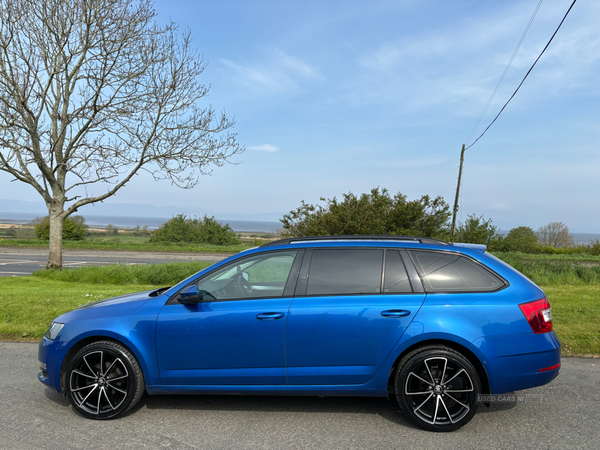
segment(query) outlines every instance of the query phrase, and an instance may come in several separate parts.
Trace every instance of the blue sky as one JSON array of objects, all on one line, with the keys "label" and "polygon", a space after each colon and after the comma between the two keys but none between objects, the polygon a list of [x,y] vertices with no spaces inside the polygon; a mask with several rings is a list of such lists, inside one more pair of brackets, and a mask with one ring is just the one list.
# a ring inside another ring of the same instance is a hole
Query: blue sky
[{"label": "blue sky", "polygon": [[[105,204],[138,203],[166,206],[193,215],[212,214],[221,219],[254,218],[275,220],[304,201],[312,203],[348,192],[361,193],[378,186],[416,198],[424,194],[440,195],[453,204],[460,152],[505,67],[539,0],[502,1],[430,0],[398,1],[328,1],[156,0],[158,21],[172,20],[191,30],[196,47],[208,63],[202,81],[212,87],[207,102],[238,120],[234,131],[247,150],[237,159],[242,163],[215,169],[212,176],[203,178],[196,188],[185,191],[141,175]],[[503,229],[524,225],[536,228],[551,221],[564,221],[573,232],[600,233],[600,83],[600,37],[597,24],[600,2],[578,1],[556,38],[507,109],[485,136],[466,153],[460,217],[481,213]],[[545,0],[505,79],[478,130],[478,135],[510,96],[559,23],[572,0]],[[37,201],[36,193],[28,186],[18,186],[0,173],[0,198]],[[78,212],[92,214],[93,207],[87,206]]]}]

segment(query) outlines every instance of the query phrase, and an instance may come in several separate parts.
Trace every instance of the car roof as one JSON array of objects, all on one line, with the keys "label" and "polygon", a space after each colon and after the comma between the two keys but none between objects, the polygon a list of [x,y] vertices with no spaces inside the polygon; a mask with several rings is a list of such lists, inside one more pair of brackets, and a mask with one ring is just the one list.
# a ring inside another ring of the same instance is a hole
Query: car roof
[{"label": "car roof", "polygon": [[424,237],[406,236],[382,235],[342,235],[340,236],[320,236],[298,237],[288,238],[270,242],[263,245],[261,247],[295,244],[321,243],[342,242],[371,242],[375,241],[394,242],[430,244],[445,245],[453,245],[442,240]]}]

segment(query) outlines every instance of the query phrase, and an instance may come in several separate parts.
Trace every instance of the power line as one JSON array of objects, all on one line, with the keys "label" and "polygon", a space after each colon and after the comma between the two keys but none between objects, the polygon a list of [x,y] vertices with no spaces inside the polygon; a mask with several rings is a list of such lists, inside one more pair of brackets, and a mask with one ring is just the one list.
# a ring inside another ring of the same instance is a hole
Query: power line
[{"label": "power line", "polygon": [[531,17],[527,26],[522,35],[503,73],[497,83],[488,101],[478,119],[474,127],[465,142],[468,144],[470,140],[478,128],[490,105],[504,79],[515,57],[519,50],[522,43],[528,32],[530,27],[532,24],[543,1],[544,0],[539,0],[539,1]]},{"label": "power line", "polygon": [[548,42],[526,74],[514,92],[498,113],[491,123],[487,127],[479,137],[471,144],[465,149],[467,149],[473,146],[488,130],[495,122],[506,107],[515,96],[541,57],[547,49],[551,43],[561,27],[577,0],[573,0],[571,5]]}]

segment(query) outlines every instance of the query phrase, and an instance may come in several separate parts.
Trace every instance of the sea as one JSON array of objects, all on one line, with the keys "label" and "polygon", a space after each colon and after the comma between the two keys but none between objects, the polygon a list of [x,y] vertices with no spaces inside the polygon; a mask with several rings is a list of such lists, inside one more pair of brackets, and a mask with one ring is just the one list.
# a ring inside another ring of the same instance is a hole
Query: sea
[{"label": "sea", "polygon": [[[132,229],[139,225],[141,227],[147,226],[150,229],[155,229],[171,218],[169,217],[152,217],[130,216],[88,215],[83,215],[88,226],[93,227],[104,228],[110,224],[118,228],[123,228]],[[283,229],[281,222],[275,221],[230,220],[219,220],[222,224],[228,224],[235,232],[254,232],[275,233]],[[42,214],[13,212],[5,213],[0,213],[0,223],[11,224],[26,224],[37,217],[42,216]]]},{"label": "sea", "polygon": [[[155,229],[172,217],[113,216],[107,215],[85,215],[86,224],[92,227],[104,228],[110,224],[118,228],[132,229],[139,225],[141,227],[146,226],[150,229]],[[282,230],[282,224],[278,221],[229,220],[223,219],[217,219],[223,224],[229,224],[234,231],[239,232],[249,232],[276,233]],[[0,212],[0,223],[11,224],[26,224],[37,217],[42,216],[42,214],[23,212],[10,212],[4,213]],[[588,233],[572,233],[576,244],[579,245],[587,245],[592,241],[600,238],[600,234]],[[507,234],[509,231],[499,230],[503,234]]]}]

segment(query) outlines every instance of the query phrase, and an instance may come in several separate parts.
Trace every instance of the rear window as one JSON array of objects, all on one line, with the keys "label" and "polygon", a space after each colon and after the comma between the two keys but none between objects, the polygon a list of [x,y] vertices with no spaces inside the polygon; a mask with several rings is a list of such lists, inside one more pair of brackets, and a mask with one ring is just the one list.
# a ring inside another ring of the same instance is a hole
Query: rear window
[{"label": "rear window", "polygon": [[424,285],[426,292],[482,292],[498,290],[504,286],[505,282],[489,270],[467,257],[452,253],[428,251],[409,251]]}]

